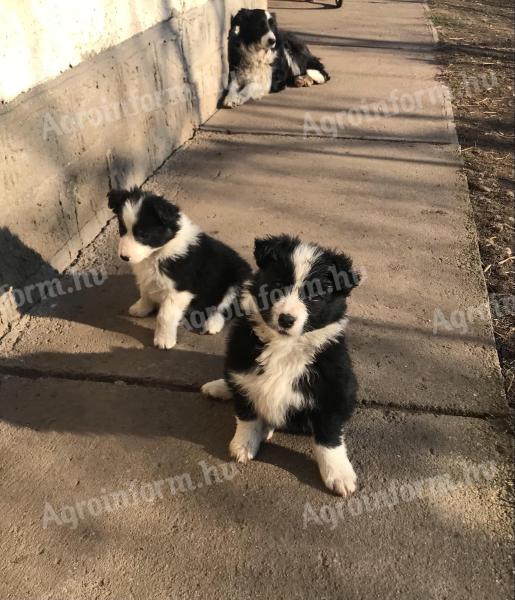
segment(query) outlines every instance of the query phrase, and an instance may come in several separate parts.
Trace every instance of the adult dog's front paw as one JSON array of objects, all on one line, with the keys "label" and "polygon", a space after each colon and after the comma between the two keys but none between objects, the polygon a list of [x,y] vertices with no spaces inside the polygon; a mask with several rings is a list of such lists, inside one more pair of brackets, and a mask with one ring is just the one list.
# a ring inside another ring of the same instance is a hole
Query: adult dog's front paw
[{"label": "adult dog's front paw", "polygon": [[176,333],[172,333],[168,331],[161,329],[156,329],[154,337],[154,345],[158,348],[166,350],[173,348],[176,344]]},{"label": "adult dog's front paw", "polygon": [[326,487],[338,495],[345,496],[349,495],[355,491],[356,487],[357,477],[351,464],[347,456],[345,446],[343,445],[333,448],[329,448],[321,446],[315,446],[315,454],[319,467],[320,473]]},{"label": "adult dog's front paw", "polygon": [[223,103],[223,107],[228,108],[233,108],[238,106],[242,104],[242,100],[240,96],[232,95],[228,95],[224,98]]},{"label": "adult dog's front paw", "polygon": [[242,421],[237,418],[237,428],[234,436],[230,443],[229,450],[231,455],[237,462],[246,463],[253,459],[256,455],[259,449],[260,444],[262,440],[263,430],[261,422],[257,420],[253,421]]}]

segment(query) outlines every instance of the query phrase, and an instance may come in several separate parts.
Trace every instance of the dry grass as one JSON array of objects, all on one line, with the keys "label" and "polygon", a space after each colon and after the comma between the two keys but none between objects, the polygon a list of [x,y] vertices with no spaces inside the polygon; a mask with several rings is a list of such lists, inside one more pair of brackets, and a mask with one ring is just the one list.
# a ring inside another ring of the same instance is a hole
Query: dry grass
[{"label": "dry grass", "polygon": [[495,336],[507,394],[510,404],[515,407],[515,314],[495,314],[495,300],[508,300],[509,306],[513,307],[515,298],[514,211],[515,184],[514,179],[514,118],[515,114],[513,0],[430,0],[433,22],[440,35],[439,57],[442,67],[442,78],[451,90],[459,140],[461,145],[479,239],[481,258],[491,302]]}]

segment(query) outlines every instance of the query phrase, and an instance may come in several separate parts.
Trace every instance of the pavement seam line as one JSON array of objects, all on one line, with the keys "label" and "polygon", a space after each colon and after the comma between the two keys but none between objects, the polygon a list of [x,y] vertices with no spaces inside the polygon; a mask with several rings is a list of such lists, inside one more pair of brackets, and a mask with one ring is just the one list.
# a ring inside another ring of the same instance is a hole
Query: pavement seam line
[{"label": "pavement seam line", "polygon": [[[172,392],[193,393],[200,394],[200,386],[189,384],[181,384],[163,380],[140,377],[132,377],[111,375],[99,373],[83,374],[85,373],[46,370],[42,371],[32,368],[20,366],[1,366],[0,371],[0,377],[17,377],[31,380],[46,379],[95,383],[104,383],[166,390]],[[491,412],[471,411],[467,413],[456,409],[428,408],[412,405],[400,405],[393,403],[382,403],[372,400],[360,400],[358,408],[403,412],[439,416],[447,416],[478,419],[488,421],[509,418],[510,412]]]},{"label": "pavement seam line", "polygon": [[312,134],[307,135],[294,133],[285,133],[270,131],[250,131],[215,128],[210,128],[202,126],[197,130],[201,133],[210,133],[218,135],[263,136],[268,136],[292,138],[301,138],[305,139],[310,138],[324,140],[340,140],[374,142],[396,143],[407,144],[423,144],[443,146],[455,146],[457,142],[453,141],[414,139],[390,137],[358,136],[328,136]]}]

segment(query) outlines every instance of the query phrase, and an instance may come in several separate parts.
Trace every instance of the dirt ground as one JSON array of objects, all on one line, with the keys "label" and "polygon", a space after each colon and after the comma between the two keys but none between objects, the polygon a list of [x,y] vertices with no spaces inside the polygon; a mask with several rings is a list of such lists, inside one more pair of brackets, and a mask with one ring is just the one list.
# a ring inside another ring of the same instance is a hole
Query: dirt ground
[{"label": "dirt ground", "polygon": [[511,405],[515,406],[515,319],[514,314],[515,286],[514,223],[514,101],[515,97],[514,76],[514,0],[430,0],[432,20],[440,36],[439,60],[442,66],[442,76],[452,92],[455,116],[478,234],[481,259],[490,298],[497,347],[505,381],[506,392]]}]

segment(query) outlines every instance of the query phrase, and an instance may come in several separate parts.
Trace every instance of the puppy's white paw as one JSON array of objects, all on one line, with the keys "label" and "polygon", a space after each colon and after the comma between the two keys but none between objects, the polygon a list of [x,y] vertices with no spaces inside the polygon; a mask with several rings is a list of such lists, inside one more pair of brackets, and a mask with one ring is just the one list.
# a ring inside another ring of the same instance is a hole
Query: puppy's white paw
[{"label": "puppy's white paw", "polygon": [[204,329],[204,333],[213,335],[219,333],[223,328],[225,324],[225,320],[222,314],[218,312],[215,312],[208,318],[205,324]]},{"label": "puppy's white paw", "polygon": [[167,350],[173,348],[176,344],[176,334],[165,330],[160,329],[156,329],[154,337],[154,345],[159,348]]},{"label": "puppy's white paw", "polygon": [[329,470],[323,478],[324,482],[328,489],[329,489],[335,493],[344,497],[353,493],[356,489],[357,477],[350,462],[347,462],[347,464],[341,465],[337,468]]},{"label": "puppy's white paw", "polygon": [[140,318],[148,316],[154,309],[154,305],[146,300],[141,298],[129,308],[128,312],[131,316]]},{"label": "puppy's white paw", "polygon": [[262,425],[260,421],[242,421],[237,418],[237,428],[234,436],[230,443],[229,450],[231,455],[237,462],[246,463],[253,459],[256,455],[259,449],[260,444],[262,440],[263,430]]},{"label": "puppy's white paw", "polygon": [[315,454],[319,467],[320,473],[326,487],[338,495],[345,496],[349,495],[356,490],[357,477],[351,464],[347,456],[345,445],[343,444],[335,448],[329,448],[317,445],[315,447]]},{"label": "puppy's white paw", "polygon": [[208,382],[201,387],[201,392],[205,395],[215,398],[223,400],[230,400],[232,396],[230,390],[227,385],[224,379],[220,379]]}]

